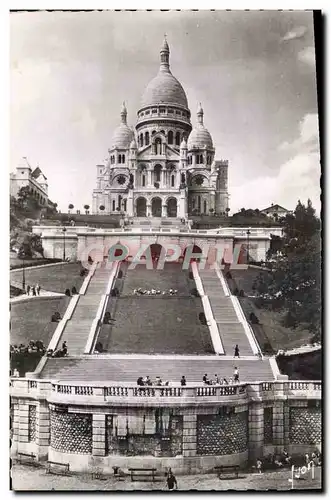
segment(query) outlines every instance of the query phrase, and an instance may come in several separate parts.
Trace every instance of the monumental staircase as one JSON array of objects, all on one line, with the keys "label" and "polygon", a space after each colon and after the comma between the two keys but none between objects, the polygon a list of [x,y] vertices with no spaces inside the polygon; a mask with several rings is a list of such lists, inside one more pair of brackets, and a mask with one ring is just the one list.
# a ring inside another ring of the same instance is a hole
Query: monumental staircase
[{"label": "monumental staircase", "polygon": [[101,296],[105,293],[110,276],[111,269],[104,267],[98,267],[95,271],[84,295],[80,295],[78,301],[71,319],[67,322],[64,330],[57,345],[57,349],[61,348],[62,343],[66,340],[69,355],[76,355],[83,354],[88,338],[92,324],[97,312],[100,302]]},{"label": "monumental staircase", "polygon": [[216,322],[223,347],[226,355],[233,355],[235,345],[238,344],[241,356],[252,356],[254,353],[252,349],[251,344],[246,333],[243,322],[239,320],[238,316],[230,296],[226,294],[219,277],[215,270],[199,270],[199,273],[205,294],[208,296],[213,315]]}]

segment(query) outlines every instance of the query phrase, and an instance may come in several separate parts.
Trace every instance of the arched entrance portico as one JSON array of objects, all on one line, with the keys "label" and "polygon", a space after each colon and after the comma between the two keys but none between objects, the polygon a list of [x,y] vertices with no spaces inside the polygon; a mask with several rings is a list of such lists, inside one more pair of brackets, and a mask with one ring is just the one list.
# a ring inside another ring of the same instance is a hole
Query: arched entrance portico
[{"label": "arched entrance portico", "polygon": [[161,198],[157,197],[156,197],[152,199],[151,208],[152,206],[152,216],[155,217],[161,217],[162,213],[162,202]]},{"label": "arched entrance portico", "polygon": [[154,260],[159,258],[162,250],[163,249],[162,245],[158,244],[154,243],[156,244],[151,244],[149,248],[151,253],[152,259]]},{"label": "arched entrance portico", "polygon": [[200,254],[202,253],[202,249],[198,246],[194,244],[195,245],[189,245],[184,249],[183,254],[183,256],[185,259],[186,251],[189,249],[191,253],[191,260],[189,261],[197,260],[195,261],[200,262],[200,257],[195,258],[195,254]]},{"label": "arched entrance portico", "polygon": [[147,203],[145,198],[143,197],[139,197],[136,202],[136,215],[139,217],[146,217],[147,213]]},{"label": "arched entrance portico", "polygon": [[169,198],[167,202],[167,216],[170,217],[177,217],[177,199],[175,198]]}]

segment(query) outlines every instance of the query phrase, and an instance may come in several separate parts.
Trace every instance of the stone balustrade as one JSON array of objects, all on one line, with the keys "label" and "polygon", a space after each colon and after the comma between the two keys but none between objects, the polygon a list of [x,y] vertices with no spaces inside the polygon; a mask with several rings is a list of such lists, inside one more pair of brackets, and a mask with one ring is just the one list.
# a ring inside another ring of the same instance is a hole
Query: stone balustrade
[{"label": "stone balustrade", "polygon": [[[240,238],[247,238],[247,232],[248,228],[236,227],[223,227],[211,229],[198,229],[160,227],[144,226],[135,227],[111,228],[100,228],[73,226],[67,226],[66,237],[70,236],[78,235],[88,235],[92,233],[99,234],[106,234],[141,233],[162,233],[198,235],[208,235],[212,236],[219,235]],[[266,227],[264,228],[249,228],[250,232],[250,238],[258,237],[267,238],[269,239],[271,233],[276,235],[281,236],[282,232],[282,227]],[[63,239],[63,234],[62,227],[50,226],[33,226],[32,231],[37,234],[41,234],[48,237],[55,236],[61,236]]]},{"label": "stone balustrade", "polygon": [[83,398],[85,404],[102,404],[106,402],[121,402],[127,405],[141,403],[142,400],[157,404],[162,400],[177,403],[202,403],[228,402],[240,400],[253,401],[261,401],[265,399],[273,399],[296,398],[302,396],[309,399],[321,399],[321,381],[281,381],[246,383],[227,385],[206,385],[198,384],[183,386],[178,385],[168,386],[139,386],[131,384],[101,383],[82,384],[78,382],[72,383],[33,379],[19,378],[11,378],[10,391],[12,397],[30,397],[36,399],[42,398],[52,402],[63,403],[80,404]]}]

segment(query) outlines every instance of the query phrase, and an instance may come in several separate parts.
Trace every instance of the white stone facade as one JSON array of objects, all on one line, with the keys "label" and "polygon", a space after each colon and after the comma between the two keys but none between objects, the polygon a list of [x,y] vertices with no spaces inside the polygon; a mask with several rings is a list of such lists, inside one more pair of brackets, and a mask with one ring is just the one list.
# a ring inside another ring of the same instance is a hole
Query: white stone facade
[{"label": "white stone facade", "polygon": [[184,89],[172,74],[169,65],[169,47],[165,40],[160,53],[160,67],[158,75],[149,83],[145,90],[134,130],[127,125],[127,111],[124,103],[121,113],[121,123],[114,133],[108,157],[104,163],[97,166],[97,185],[93,192],[93,213],[101,213],[112,214],[121,212],[130,217],[175,217],[184,218],[195,213],[208,213],[226,214],[228,206],[228,161],[215,161],[215,151],[210,133],[204,126],[202,106],[198,107],[196,127],[192,130],[191,115]]},{"label": "white stone facade", "polygon": [[21,188],[25,187],[29,187],[31,193],[41,205],[46,206],[50,203],[48,196],[48,184],[47,179],[38,166],[33,171],[26,157],[24,157],[16,168],[16,172],[10,173],[10,195],[16,197]]}]

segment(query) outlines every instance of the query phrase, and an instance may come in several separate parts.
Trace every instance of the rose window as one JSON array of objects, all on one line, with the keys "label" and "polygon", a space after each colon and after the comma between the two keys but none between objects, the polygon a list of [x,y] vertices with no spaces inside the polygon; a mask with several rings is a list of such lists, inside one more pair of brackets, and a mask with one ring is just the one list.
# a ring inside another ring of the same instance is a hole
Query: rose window
[{"label": "rose window", "polygon": [[199,175],[197,176],[196,176],[194,180],[196,185],[200,186],[201,185],[203,184],[204,180],[203,176]]},{"label": "rose window", "polygon": [[122,185],[125,184],[126,180],[125,176],[121,175],[119,176],[118,176],[117,180],[118,184]]}]

